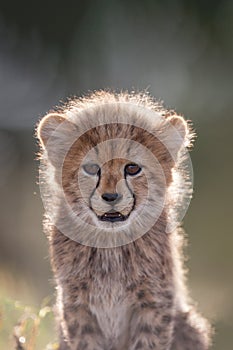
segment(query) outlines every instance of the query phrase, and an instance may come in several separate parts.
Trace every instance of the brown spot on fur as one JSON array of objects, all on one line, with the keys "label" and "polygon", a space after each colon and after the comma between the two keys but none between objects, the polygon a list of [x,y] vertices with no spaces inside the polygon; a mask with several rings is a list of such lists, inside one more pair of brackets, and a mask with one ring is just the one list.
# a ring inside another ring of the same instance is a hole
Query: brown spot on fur
[{"label": "brown spot on fur", "polygon": [[69,335],[71,338],[75,338],[76,335],[79,327],[79,322],[78,324],[77,320],[75,320],[74,323],[69,324],[68,329]]},{"label": "brown spot on fur", "polygon": [[140,299],[144,298],[145,294],[146,293],[142,290],[140,290],[137,294],[138,299]]},{"label": "brown spot on fur", "polygon": [[172,317],[169,315],[163,315],[162,319],[162,323],[165,324],[167,324],[171,322],[172,321]]},{"label": "brown spot on fur", "polygon": [[95,331],[93,327],[91,325],[87,324],[83,326],[82,329],[81,334],[84,335],[89,334],[93,334]]},{"label": "brown spot on fur", "polygon": [[152,333],[152,326],[147,324],[144,324],[140,326],[140,332],[147,333]]},{"label": "brown spot on fur", "polygon": [[137,287],[138,286],[134,283],[131,283],[127,288],[128,291],[133,292]]},{"label": "brown spot on fur", "polygon": [[156,326],[154,329],[154,334],[156,334],[156,336],[160,336],[160,335],[162,332],[162,328],[160,326]]},{"label": "brown spot on fur", "polygon": [[80,286],[81,290],[87,291],[88,289],[88,283],[86,282],[81,282]]},{"label": "brown spot on fur", "polygon": [[143,349],[143,345],[141,340],[139,340],[135,346],[135,348],[133,349],[138,350]]},{"label": "brown spot on fur", "polygon": [[77,349],[75,350],[87,350],[88,348],[88,342],[84,340],[81,340],[78,344]]},{"label": "brown spot on fur", "polygon": [[147,308],[154,309],[158,308],[158,304],[157,306],[156,302],[149,302],[145,301],[141,303],[141,308]]}]

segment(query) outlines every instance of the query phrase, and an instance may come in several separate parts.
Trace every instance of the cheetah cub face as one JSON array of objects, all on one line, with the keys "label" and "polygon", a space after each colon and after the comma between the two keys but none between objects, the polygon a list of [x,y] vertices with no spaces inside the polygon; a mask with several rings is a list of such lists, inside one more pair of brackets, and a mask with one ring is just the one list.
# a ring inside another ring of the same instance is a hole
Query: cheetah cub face
[{"label": "cheetah cub face", "polygon": [[[141,166],[135,163],[131,163],[124,159],[113,159],[100,166],[96,163],[87,163],[83,165],[83,172],[89,177],[87,180],[93,183],[93,189],[90,194],[90,208],[96,215],[98,219],[103,222],[115,223],[127,220],[134,209],[136,204],[136,198],[135,187],[132,183],[137,181],[137,186],[144,187],[146,186],[145,176],[143,173]],[[133,177],[137,179],[130,179]]]},{"label": "cheetah cub face", "polygon": [[[157,159],[150,154],[143,154],[149,150],[144,150],[142,146],[130,140],[114,139],[99,144],[95,149],[85,156],[79,168],[78,175],[79,189],[78,187],[77,192],[81,190],[83,194],[82,198],[87,198],[86,205],[90,209],[89,215],[93,217],[94,222],[100,227],[116,227],[125,226],[134,221],[141,211],[149,213],[148,205],[154,205],[154,215],[158,214],[163,204],[165,192],[164,175]],[[127,155],[127,148],[130,144],[130,151]],[[111,155],[108,154],[107,150],[111,150]],[[150,167],[147,166],[150,162]]]},{"label": "cheetah cub face", "polygon": [[[108,124],[100,127],[94,128],[83,135],[75,142],[66,155],[63,167],[63,177],[62,185],[66,199],[72,209],[73,212],[80,216],[87,222],[101,229],[107,229],[117,231],[123,228],[133,232],[129,227],[136,223],[141,224],[141,220],[156,220],[161,212],[163,208],[166,191],[166,180],[161,163],[162,159],[158,160],[161,149],[158,141],[156,146],[150,146],[138,141],[139,135],[143,133],[148,134],[143,136],[146,141],[150,134],[135,127],[131,128],[131,132],[134,136],[130,136],[128,126]],[[166,176],[169,177],[169,170]]]},{"label": "cheetah cub face", "polygon": [[[73,120],[58,114],[50,114],[40,123],[39,132],[40,138],[45,150],[44,154],[46,165],[45,171],[42,170],[43,177],[49,176],[49,180],[41,181],[42,185],[50,182],[49,188],[42,188],[42,195],[48,212],[59,229],[66,235],[82,243],[93,246],[104,247],[117,246],[128,243],[140,237],[154,225],[167,204],[169,195],[168,191],[169,185],[172,181],[172,170],[176,161],[176,156],[184,142],[186,127],[181,118],[177,116],[165,119],[161,116],[153,116],[154,120],[148,117],[148,124],[141,126],[139,117],[137,126],[135,121],[128,118],[123,106],[122,111],[115,111],[111,107],[111,114],[107,112],[106,105],[103,112],[107,115],[104,119],[98,110],[91,114],[82,116],[73,114]],[[53,201],[53,207],[49,204]],[[119,120],[121,115],[123,120]]]}]

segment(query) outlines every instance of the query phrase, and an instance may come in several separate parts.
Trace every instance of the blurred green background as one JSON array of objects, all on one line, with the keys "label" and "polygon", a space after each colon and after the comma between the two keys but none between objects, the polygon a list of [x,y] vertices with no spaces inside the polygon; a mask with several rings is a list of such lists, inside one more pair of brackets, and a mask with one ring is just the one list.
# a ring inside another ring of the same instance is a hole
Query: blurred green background
[{"label": "blurred green background", "polygon": [[[42,221],[43,209],[37,183],[38,173],[35,155],[37,151],[34,129],[38,119],[67,96],[79,95],[100,88],[147,90],[158,99],[163,100],[168,108],[173,108],[193,121],[198,137],[191,155],[194,169],[194,196],[183,223],[189,238],[189,244],[186,250],[188,256],[189,282],[191,293],[203,314],[209,317],[216,329],[213,350],[233,350],[233,248],[232,211],[233,129],[233,2],[229,0],[216,1],[150,0],[49,1],[36,1],[22,0],[17,2],[1,1],[0,6],[0,196],[0,296],[2,303],[0,307],[0,349],[11,349],[12,345],[10,338],[13,325],[24,311],[16,306],[14,300],[39,309],[46,298],[54,293],[46,242],[42,232]],[[45,343],[55,339],[52,321],[47,319],[46,327],[41,328],[36,348],[40,350],[45,348]]]}]

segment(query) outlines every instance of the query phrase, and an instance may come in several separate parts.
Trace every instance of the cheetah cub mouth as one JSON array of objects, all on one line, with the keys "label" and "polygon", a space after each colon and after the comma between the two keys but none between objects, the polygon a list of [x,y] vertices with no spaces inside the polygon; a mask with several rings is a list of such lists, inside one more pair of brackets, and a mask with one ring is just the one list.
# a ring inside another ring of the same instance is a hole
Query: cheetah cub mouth
[{"label": "cheetah cub mouth", "polygon": [[129,217],[129,213],[128,215],[124,215],[119,212],[118,212],[111,210],[108,212],[107,212],[100,216],[98,216],[98,219],[102,221],[114,222],[125,221]]}]

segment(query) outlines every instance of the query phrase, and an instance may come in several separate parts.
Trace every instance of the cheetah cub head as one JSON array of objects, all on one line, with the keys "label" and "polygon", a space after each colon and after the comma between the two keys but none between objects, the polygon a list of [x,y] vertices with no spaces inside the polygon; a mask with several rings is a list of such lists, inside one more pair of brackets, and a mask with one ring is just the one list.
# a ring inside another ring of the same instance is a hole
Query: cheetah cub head
[{"label": "cheetah cub head", "polygon": [[99,104],[91,108],[81,110],[71,109],[64,111],[60,114],[52,113],[43,118],[38,127],[38,134],[43,150],[43,158],[40,184],[45,205],[53,200],[53,212],[51,212],[51,204],[47,205],[47,213],[53,223],[66,235],[84,244],[103,246],[116,246],[127,243],[143,235],[157,222],[162,213],[172,200],[169,196],[168,189],[174,181],[173,171],[178,160],[178,155],[187,140],[188,130],[186,122],[180,117],[175,115],[167,117],[143,107],[118,102],[114,104]]}]

